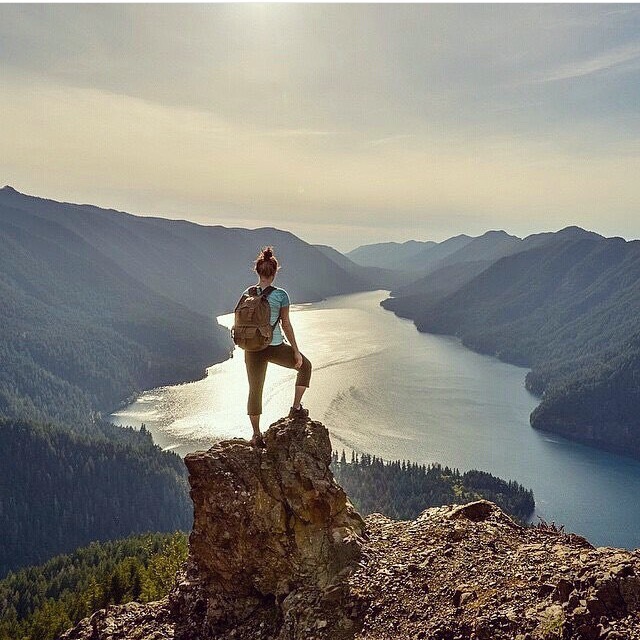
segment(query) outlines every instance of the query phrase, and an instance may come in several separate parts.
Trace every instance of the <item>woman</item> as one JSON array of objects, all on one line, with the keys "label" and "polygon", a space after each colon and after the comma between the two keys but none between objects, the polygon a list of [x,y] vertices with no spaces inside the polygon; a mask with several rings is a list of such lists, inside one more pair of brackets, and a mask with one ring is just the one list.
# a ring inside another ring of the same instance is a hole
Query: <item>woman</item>
[{"label": "woman", "polygon": [[[262,411],[262,392],[268,363],[272,362],[281,366],[298,370],[295,386],[294,400],[288,418],[303,418],[308,416],[308,410],[302,407],[301,400],[309,384],[311,373],[311,363],[298,349],[289,313],[290,300],[286,290],[276,287],[267,297],[271,312],[271,325],[275,324],[272,341],[265,349],[258,351],[245,351],[245,361],[249,383],[248,412],[253,430],[253,436],[249,442],[263,448],[265,444],[260,431],[259,424]],[[271,246],[263,248],[254,263],[254,268],[259,278],[257,286],[259,294],[273,283],[279,267]],[[283,330],[289,344],[284,343],[282,332]],[[245,294],[249,292],[250,287],[244,291]]]}]

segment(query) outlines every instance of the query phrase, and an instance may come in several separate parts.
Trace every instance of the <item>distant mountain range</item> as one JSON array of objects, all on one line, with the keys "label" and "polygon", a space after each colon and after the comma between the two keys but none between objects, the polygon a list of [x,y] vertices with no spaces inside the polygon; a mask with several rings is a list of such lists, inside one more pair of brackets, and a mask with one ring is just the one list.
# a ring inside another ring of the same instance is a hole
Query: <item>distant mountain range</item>
[{"label": "distant mountain range", "polygon": [[387,268],[397,270],[410,269],[410,260],[421,254],[422,252],[437,246],[437,243],[430,241],[426,242],[411,240],[404,243],[390,242],[363,245],[345,254],[350,260],[362,266],[369,267]]},{"label": "distant mountain range", "polygon": [[324,245],[313,245],[322,252],[330,259],[351,274],[360,279],[370,284],[367,288],[380,289],[393,289],[396,287],[402,286],[415,280],[417,274],[409,270],[399,270],[388,268],[372,266],[365,266],[357,264],[346,256],[330,246]]},{"label": "distant mountain range", "polygon": [[523,240],[503,231],[489,231],[478,237],[472,237],[463,234],[450,238],[438,243],[430,241],[426,242],[410,241],[401,244],[393,242],[363,245],[347,253],[347,258],[360,265],[370,267],[376,266],[396,270],[419,272],[423,275],[443,268],[447,266],[464,262],[475,262],[493,260],[516,251]]}]

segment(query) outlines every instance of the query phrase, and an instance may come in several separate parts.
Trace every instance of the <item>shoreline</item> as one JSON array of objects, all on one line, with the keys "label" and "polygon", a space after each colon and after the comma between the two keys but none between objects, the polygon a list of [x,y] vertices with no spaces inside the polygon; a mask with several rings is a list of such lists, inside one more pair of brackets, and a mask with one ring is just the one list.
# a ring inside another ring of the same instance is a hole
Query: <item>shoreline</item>
[{"label": "shoreline", "polygon": [[[534,392],[527,383],[527,376],[526,374],[522,385],[533,397],[540,400],[529,416],[530,428],[537,432],[555,436],[570,442],[587,446],[597,451],[605,451],[636,461],[640,461],[640,451],[630,450],[628,444],[609,443],[598,439],[583,437],[579,435],[568,435],[565,431],[533,426],[531,419],[533,415],[542,405],[543,394]],[[515,367],[527,369],[527,373],[533,370],[529,366],[514,362],[504,358],[497,354],[484,352],[468,345],[461,337],[451,333],[436,333],[423,330],[419,328],[414,318],[399,313],[394,309],[385,307],[383,303],[387,300],[392,300],[394,297],[389,297],[379,303],[384,309],[393,313],[399,318],[410,320],[419,333],[436,336],[445,336],[458,339],[463,347],[474,353],[492,358]],[[624,425],[616,424],[618,428],[625,429]]]}]

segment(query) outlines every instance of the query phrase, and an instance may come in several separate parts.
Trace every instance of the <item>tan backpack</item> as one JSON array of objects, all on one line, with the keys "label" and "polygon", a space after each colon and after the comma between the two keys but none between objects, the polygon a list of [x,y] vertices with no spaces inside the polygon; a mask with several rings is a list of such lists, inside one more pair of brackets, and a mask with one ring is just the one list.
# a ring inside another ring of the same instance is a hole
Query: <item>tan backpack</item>
[{"label": "tan backpack", "polygon": [[274,329],[280,318],[280,314],[274,325],[270,324],[271,310],[267,297],[276,288],[272,286],[266,287],[261,294],[256,293],[258,289],[254,286],[249,289],[247,294],[242,295],[236,306],[234,324],[231,330],[231,335],[235,344],[246,351],[259,351],[264,349],[271,343]]}]

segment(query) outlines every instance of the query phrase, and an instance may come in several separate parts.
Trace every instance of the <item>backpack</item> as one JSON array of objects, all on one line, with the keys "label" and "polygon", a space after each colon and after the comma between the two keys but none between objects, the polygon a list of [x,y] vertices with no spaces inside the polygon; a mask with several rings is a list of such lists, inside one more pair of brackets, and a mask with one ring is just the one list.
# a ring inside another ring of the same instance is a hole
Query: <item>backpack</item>
[{"label": "backpack", "polygon": [[274,328],[279,323],[280,313],[274,325],[270,323],[271,309],[267,296],[276,289],[272,285],[265,288],[261,294],[257,294],[257,286],[249,288],[248,293],[242,295],[234,310],[235,315],[234,324],[231,330],[231,335],[234,343],[246,351],[259,351],[265,349],[272,341]]}]

